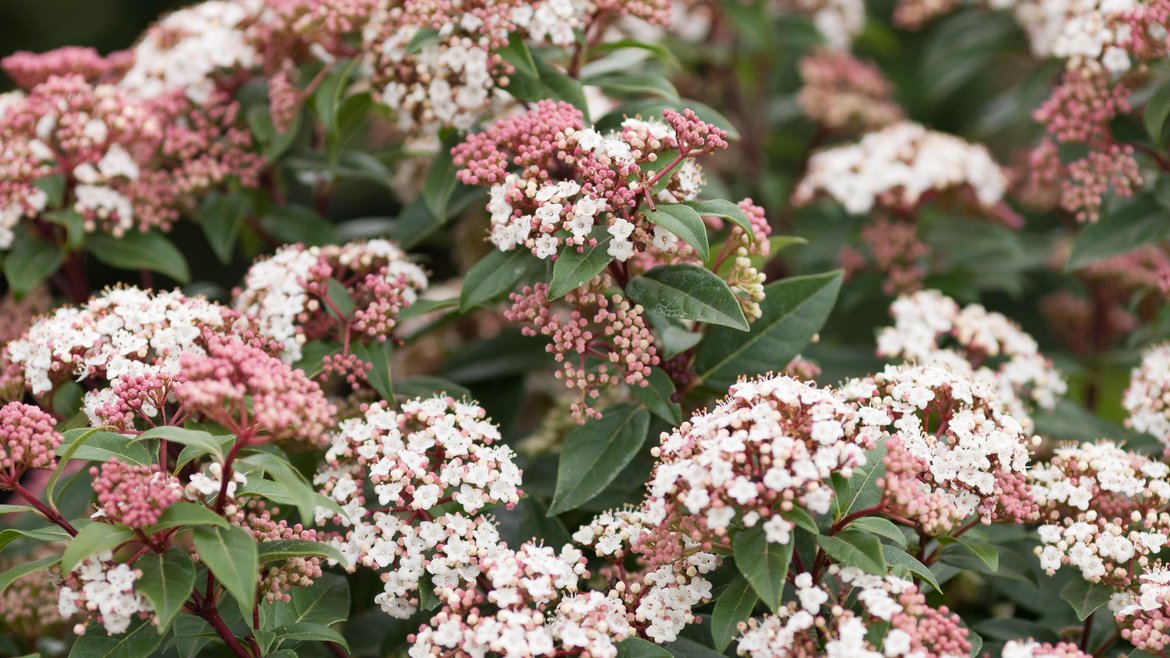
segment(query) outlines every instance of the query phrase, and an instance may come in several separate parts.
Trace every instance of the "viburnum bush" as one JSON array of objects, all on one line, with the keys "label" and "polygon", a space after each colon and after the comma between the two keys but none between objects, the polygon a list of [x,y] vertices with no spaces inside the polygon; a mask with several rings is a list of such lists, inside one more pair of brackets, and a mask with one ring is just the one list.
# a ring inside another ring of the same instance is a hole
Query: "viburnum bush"
[{"label": "viburnum bush", "polygon": [[1037,658],[1170,657],[1170,0],[205,0],[159,17],[128,49],[107,53],[79,45],[3,56],[8,89],[0,100],[0,655],[100,657],[717,658]]}]

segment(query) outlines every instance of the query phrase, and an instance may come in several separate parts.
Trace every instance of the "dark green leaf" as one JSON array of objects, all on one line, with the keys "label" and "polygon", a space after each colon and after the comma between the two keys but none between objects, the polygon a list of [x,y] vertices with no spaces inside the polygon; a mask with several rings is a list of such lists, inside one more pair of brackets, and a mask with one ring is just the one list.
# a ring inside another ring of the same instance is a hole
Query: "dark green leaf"
[{"label": "dark green leaf", "polygon": [[1166,211],[1158,206],[1152,199],[1140,198],[1115,211],[1103,213],[1099,221],[1086,226],[1076,235],[1066,268],[1070,272],[1099,261],[1130,252],[1138,247],[1170,237],[1170,223],[1166,218]]},{"label": "dark green leaf", "polygon": [[424,181],[423,196],[428,209],[440,224],[446,224],[448,217],[448,205],[458,183],[456,176],[457,168],[453,162],[450,150],[460,140],[457,132],[453,131],[446,131],[443,136],[438,154],[433,159]]},{"label": "dark green leaf", "polygon": [[605,410],[601,418],[590,420],[567,435],[560,459],[555,494],[548,514],[555,515],[582,505],[601,493],[633,458],[644,443],[649,423],[649,414],[645,409],[633,404],[625,403],[612,406]]},{"label": "dark green leaf", "polygon": [[823,274],[788,278],[765,287],[766,298],[760,304],[762,316],[753,322],[749,335],[714,326],[699,348],[696,359],[696,370],[699,378],[707,387],[718,390],[727,388],[741,377],[781,370],[804,348],[823,325],[834,305],[843,279],[840,271]]},{"label": "dark green leaf", "polygon": [[794,523],[796,527],[801,528],[815,535],[819,533],[819,529],[816,522],[808,512],[802,508],[798,507],[793,507],[790,511],[780,513],[784,518]]},{"label": "dark green leaf", "polygon": [[193,529],[194,544],[201,560],[237,601],[243,611],[250,612],[254,606],[258,572],[258,558],[256,544],[251,534],[239,527],[224,528],[200,526]]},{"label": "dark green leaf", "polygon": [[995,547],[984,540],[973,537],[970,533],[956,539],[947,537],[940,538],[940,542],[945,544],[956,543],[967,551],[976,556],[983,563],[987,566],[991,573],[997,573],[999,564],[999,554]]},{"label": "dark green leaf", "polygon": [[651,642],[635,637],[630,637],[618,643],[616,647],[618,651],[617,658],[672,658],[672,654],[660,646]]},{"label": "dark green leaf", "polygon": [[159,518],[158,522],[151,527],[151,533],[175,527],[214,526],[226,529],[230,524],[220,515],[201,504],[186,502],[179,502],[167,508]]},{"label": "dark green leaf", "polygon": [[668,79],[661,75],[653,73],[625,72],[614,72],[591,77],[583,81],[586,85],[593,85],[598,87],[614,96],[656,96],[672,102],[679,102],[680,98],[678,92]]},{"label": "dark green leaf", "polygon": [[133,537],[134,533],[130,529],[105,523],[96,522],[91,523],[80,530],[76,536],[72,539],[62,555],[62,572],[71,571],[86,558],[97,553],[112,549]]},{"label": "dark green leaf", "polygon": [[740,574],[731,583],[718,597],[711,618],[711,631],[715,649],[721,653],[739,633],[738,624],[747,621],[759,599],[755,588]]},{"label": "dark green leaf", "polygon": [[904,533],[893,523],[887,519],[876,516],[866,516],[856,519],[848,524],[847,528],[866,532],[893,540],[900,547],[905,548],[907,544],[907,540]]},{"label": "dark green leaf", "polygon": [[213,250],[221,263],[226,264],[231,262],[236,242],[242,227],[249,203],[248,198],[242,194],[215,194],[208,197],[202,205],[199,222]]},{"label": "dark green leaf", "polygon": [[758,526],[740,531],[732,539],[732,545],[738,570],[751,584],[759,598],[774,611],[779,610],[794,546],[791,541],[782,545],[774,544],[767,541],[763,528]]},{"label": "dark green leaf", "polygon": [[325,507],[341,514],[341,509],[333,500],[318,493],[287,460],[265,452],[257,452],[239,460],[241,463],[260,468],[271,476],[279,489],[297,508],[303,524],[308,527],[313,524],[317,507]]},{"label": "dark green leaf", "polygon": [[77,638],[69,653],[70,658],[140,658],[150,655],[162,643],[163,637],[157,633],[149,620],[136,622],[130,629],[121,634],[110,636],[97,624],[92,624],[85,634]]},{"label": "dark green leaf", "polygon": [[147,553],[134,565],[141,570],[141,577],[135,584],[135,590],[145,596],[153,606],[159,621],[158,634],[165,634],[191,594],[195,582],[196,568],[187,554],[173,547],[162,554]]},{"label": "dark green leaf", "polygon": [[415,376],[399,380],[394,384],[396,394],[408,397],[430,397],[444,393],[458,399],[469,399],[473,396],[467,388],[443,378],[430,376]]},{"label": "dark green leaf", "polygon": [[59,446],[55,453],[59,456],[58,462],[45,487],[45,496],[49,506],[55,508],[55,493],[56,485],[69,462],[80,448],[91,438],[101,430],[97,428],[78,428],[64,432],[63,447]]},{"label": "dark green leaf", "polygon": [[508,44],[496,52],[520,73],[527,76],[535,78],[539,76],[537,66],[525,40],[520,33],[511,33],[509,37]]},{"label": "dark green leaf", "polygon": [[311,209],[295,205],[287,205],[274,208],[261,218],[260,223],[265,232],[286,243],[303,243],[309,246],[316,246],[338,242],[336,228],[327,220]]},{"label": "dark green leaf", "polygon": [[736,204],[730,201],[722,199],[690,202],[686,204],[693,208],[702,216],[715,216],[728,219],[741,228],[750,240],[754,240],[755,234],[751,223],[745,212]]},{"label": "dark green leaf", "polygon": [[343,564],[347,562],[344,556],[333,546],[315,541],[290,539],[260,542],[258,549],[258,558],[261,565],[300,557],[321,557],[330,559]]},{"label": "dark green leaf", "polygon": [[180,658],[196,658],[205,646],[218,636],[207,622],[194,615],[183,613],[178,616],[173,623],[175,644],[176,649]]},{"label": "dark green leaf", "polygon": [[351,348],[353,353],[371,366],[366,375],[368,382],[383,399],[389,401],[394,401],[394,391],[391,373],[391,342],[380,343],[375,341],[368,344],[352,343]]},{"label": "dark green leaf", "polygon": [[817,537],[817,542],[826,553],[837,562],[843,565],[856,567],[864,571],[877,575],[886,575],[886,564],[881,542],[873,535],[854,530],[847,529],[835,535],[821,535]]},{"label": "dark green leaf", "polygon": [[613,259],[607,252],[611,238],[600,239],[593,247],[582,247],[581,253],[576,246],[567,246],[558,256],[554,264],[552,278],[548,289],[547,298],[551,301],[559,298],[590,281],[605,269]]},{"label": "dark green leaf", "polygon": [[665,64],[675,67],[681,66],[675,54],[667,47],[659,43],[642,41],[631,39],[620,39],[615,41],[606,41],[591,48],[589,54],[605,53],[623,49],[639,49],[648,51],[657,59]]},{"label": "dark green leaf", "polygon": [[1143,121],[1146,131],[1155,147],[1160,150],[1164,147],[1166,135],[1165,126],[1167,120],[1170,116],[1170,83],[1162,83],[1147,103],[1143,113]]},{"label": "dark green leaf", "polygon": [[54,273],[60,266],[63,261],[63,256],[59,249],[49,242],[32,236],[22,235],[17,237],[11,249],[4,258],[3,269],[9,287],[18,297],[26,294]]},{"label": "dark green leaf", "polygon": [[223,461],[223,455],[221,451],[223,436],[214,436],[208,432],[200,430],[192,430],[175,426],[157,426],[143,432],[137,436],[138,440],[152,439],[156,438],[190,447],[194,449],[201,454],[211,455],[215,457],[216,461]]},{"label": "dark green leaf", "polygon": [[628,282],[626,291],[630,298],[651,312],[674,318],[697,321],[747,331],[749,327],[738,300],[726,283],[708,270],[689,264],[659,266]]},{"label": "dark green leaf", "polygon": [[728,139],[739,139],[740,135],[732,122],[709,106],[691,99],[684,99],[678,102],[673,102],[660,99],[648,99],[623,104],[610,112],[596,122],[596,129],[604,131],[617,128],[626,117],[639,116],[646,118],[657,118],[662,116],[663,110],[670,109],[681,110],[685,108],[691,109],[700,119],[728,132]]},{"label": "dark green leaf", "polygon": [[70,541],[70,535],[60,527],[54,525],[36,529],[26,530],[11,528],[0,530],[0,551],[14,541],[23,538],[33,539],[39,541]]},{"label": "dark green leaf", "polygon": [[309,587],[295,588],[292,592],[292,601],[261,606],[261,614],[264,619],[264,628],[276,628],[282,626],[293,626],[303,623],[311,623],[329,625],[346,620],[349,616],[350,606],[350,596],[348,582],[341,576],[326,573]]},{"label": "dark green leaf", "polygon": [[465,277],[460,295],[460,312],[466,312],[477,306],[490,302],[510,291],[532,264],[534,258],[527,249],[522,247],[506,252],[493,250],[468,271]]},{"label": "dark green leaf", "polygon": [[96,233],[91,235],[86,246],[87,251],[106,264],[123,270],[148,270],[162,274],[181,283],[187,283],[190,279],[190,270],[184,255],[171,241],[158,231],[142,232],[132,230],[119,239],[105,233]]},{"label": "dark green leaf", "polygon": [[65,434],[65,440],[57,449],[57,454],[61,456],[63,461],[67,459],[101,462],[116,460],[136,465],[149,465],[153,463],[153,457],[146,447],[132,438],[119,434],[102,430],[93,432],[88,428],[72,430]]},{"label": "dark green leaf", "polygon": [[[837,491],[832,504],[834,518],[842,518],[850,514],[878,503],[882,494],[876,483],[885,473],[884,458],[886,451],[884,444],[872,450],[866,452],[866,465],[853,469],[853,476],[847,480],[841,479],[844,486]],[[838,475],[834,474],[834,484],[838,482]]]},{"label": "dark green leaf", "polygon": [[887,563],[896,568],[901,567],[930,585],[938,592],[942,591],[940,586],[932,571],[921,562],[896,546],[882,544],[882,551]]},{"label": "dark green leaf", "polygon": [[1113,593],[1111,588],[1091,583],[1079,577],[1074,577],[1060,592],[1061,598],[1068,602],[1076,613],[1079,620],[1083,621],[1100,608],[1109,602]]},{"label": "dark green leaf", "polygon": [[68,208],[62,210],[47,212],[41,216],[46,220],[66,228],[66,245],[70,251],[75,250],[83,244],[86,234],[84,227],[84,217],[74,209]]},{"label": "dark green leaf", "polygon": [[647,380],[648,386],[630,385],[630,391],[632,396],[646,406],[650,412],[675,426],[682,421],[682,413],[680,405],[671,398],[676,392],[674,383],[662,368],[651,368],[651,372]]},{"label": "dark green leaf", "polygon": [[438,42],[441,38],[437,30],[429,28],[419,28],[416,32],[408,44],[406,50],[407,53],[412,55],[417,54],[428,44]]},{"label": "dark green leaf", "polygon": [[337,112],[349,82],[352,73],[360,61],[356,59],[348,62],[342,61],[322,80],[314,92],[312,100],[314,109],[319,119],[329,134],[336,134],[339,130]]},{"label": "dark green leaf", "polygon": [[655,210],[644,209],[643,213],[647,220],[663,228],[682,239],[693,247],[704,262],[710,261],[710,252],[706,226],[698,212],[689,205],[677,204],[659,204]]},{"label": "dark green leaf", "polygon": [[273,635],[283,640],[308,641],[320,641],[337,643],[348,651],[348,643],[340,632],[326,625],[309,622],[302,622],[294,626],[281,627],[272,631]]}]

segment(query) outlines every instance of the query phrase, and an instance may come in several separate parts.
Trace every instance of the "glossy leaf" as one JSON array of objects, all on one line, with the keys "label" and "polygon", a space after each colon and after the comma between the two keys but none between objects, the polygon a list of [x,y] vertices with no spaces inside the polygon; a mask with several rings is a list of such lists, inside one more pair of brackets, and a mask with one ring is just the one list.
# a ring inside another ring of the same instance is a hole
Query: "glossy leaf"
[{"label": "glossy leaf", "polygon": [[892,567],[896,568],[900,567],[904,568],[911,574],[927,583],[938,592],[943,592],[934,574],[929,568],[916,558],[910,555],[903,550],[895,546],[883,544],[882,549],[886,562]]},{"label": "glossy leaf", "polygon": [[682,411],[679,403],[671,399],[676,391],[675,385],[667,373],[660,368],[654,367],[647,378],[648,386],[630,385],[631,396],[641,402],[652,413],[667,422],[676,425],[682,422]]},{"label": "glossy leaf", "polygon": [[643,639],[635,637],[630,637],[616,644],[617,652],[617,658],[672,658],[672,654],[662,647],[658,645]]},{"label": "glossy leaf", "polygon": [[94,522],[80,529],[77,535],[72,539],[62,555],[62,572],[72,571],[82,561],[86,558],[97,553],[112,549],[133,537],[134,533],[127,528],[117,526],[106,523]]},{"label": "glossy leaf", "polygon": [[465,313],[475,307],[492,301],[510,292],[533,262],[533,257],[527,249],[520,247],[507,252],[493,250],[471,268],[465,277],[460,294],[459,309]]},{"label": "glossy leaf", "polygon": [[137,621],[125,632],[113,636],[107,635],[100,625],[92,624],[85,634],[78,637],[69,653],[69,658],[140,658],[151,655],[164,639],[155,629],[149,620]]},{"label": "glossy leaf", "polygon": [[201,526],[193,529],[194,545],[202,561],[239,604],[242,610],[250,612],[254,606],[258,572],[258,553],[255,541],[250,533],[238,527],[224,528]]},{"label": "glossy leaf", "polygon": [[867,516],[856,519],[848,524],[847,528],[865,532],[890,539],[904,549],[907,545],[907,540],[905,534],[893,523],[887,519],[877,516]]},{"label": "glossy leaf", "polygon": [[152,532],[178,527],[214,526],[226,529],[231,525],[223,517],[204,505],[188,502],[180,502],[172,505],[164,511],[155,525],[151,526]]},{"label": "glossy leaf", "polygon": [[161,554],[147,553],[134,566],[141,570],[141,576],[135,584],[135,591],[145,596],[153,606],[159,622],[158,633],[165,634],[189,597],[195,584],[196,569],[189,556],[178,549],[172,548]]},{"label": "glossy leaf", "polygon": [[755,233],[750,220],[742,208],[730,201],[722,199],[711,200],[687,202],[688,206],[693,208],[702,216],[712,216],[721,217],[729,220],[742,229],[748,239],[754,241]]},{"label": "glossy leaf", "polygon": [[747,331],[749,326],[736,296],[722,279],[705,269],[689,264],[659,266],[628,282],[626,291],[630,298],[651,312],[674,318],[697,321]]},{"label": "glossy leaf", "polygon": [[772,611],[779,610],[794,546],[791,541],[782,545],[768,542],[763,528],[758,525],[752,528],[739,531],[732,540],[736,566],[741,574],[750,582],[757,595]]},{"label": "glossy leaf", "polygon": [[710,251],[706,227],[699,213],[689,205],[677,204],[660,204],[653,210],[647,209],[642,212],[647,220],[661,227],[680,238],[695,248],[698,255],[705,262],[710,260]]},{"label": "glossy leaf", "polygon": [[737,624],[747,621],[759,599],[755,589],[743,576],[739,574],[717,598],[711,617],[711,631],[715,650],[722,652],[740,633]]},{"label": "glossy leaf", "polygon": [[1076,613],[1079,620],[1083,621],[1096,611],[1109,602],[1113,592],[1110,588],[1091,583],[1079,577],[1074,577],[1060,592],[1061,598],[1068,602]]},{"label": "glossy leaf", "polygon": [[0,595],[14,582],[26,576],[51,567],[59,562],[61,558],[59,555],[53,555],[36,560],[19,563],[5,571],[0,572]]},{"label": "glossy leaf", "polygon": [[881,542],[873,535],[855,530],[846,529],[834,535],[821,535],[817,537],[817,541],[821,548],[835,561],[843,565],[856,567],[864,571],[877,575],[884,575],[886,570],[886,564]]},{"label": "glossy leaf", "polygon": [[258,557],[260,564],[282,561],[299,557],[321,557],[331,559],[344,564],[347,560],[337,549],[330,545],[314,541],[305,540],[288,539],[261,542],[258,547]]},{"label": "glossy leaf", "polygon": [[605,270],[613,258],[607,251],[610,243],[610,237],[600,239],[593,247],[584,247],[580,253],[575,246],[567,246],[562,250],[553,266],[553,274],[549,286],[547,297],[550,301],[558,299],[588,282]]},{"label": "glossy leaf", "polygon": [[143,432],[137,436],[137,440],[142,440],[155,438],[190,447],[195,451],[205,455],[212,455],[216,461],[223,461],[222,446],[222,436],[214,436],[208,432],[200,430],[194,430],[173,426],[157,426]]},{"label": "glossy leaf", "polygon": [[10,289],[18,296],[26,294],[58,270],[64,259],[60,251],[52,244],[42,239],[25,235],[17,238],[5,256],[3,264],[4,275]]},{"label": "glossy leaf", "polygon": [[633,458],[645,442],[649,421],[649,413],[639,406],[626,403],[612,406],[605,410],[601,418],[592,419],[574,430],[567,437],[560,457],[555,494],[549,510],[549,515],[556,515],[584,504],[602,492]]}]

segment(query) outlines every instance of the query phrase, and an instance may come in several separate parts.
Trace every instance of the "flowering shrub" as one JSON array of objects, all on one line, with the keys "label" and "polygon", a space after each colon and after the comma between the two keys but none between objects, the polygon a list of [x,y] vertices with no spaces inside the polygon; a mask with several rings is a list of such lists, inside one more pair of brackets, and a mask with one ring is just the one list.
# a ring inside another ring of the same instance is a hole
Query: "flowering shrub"
[{"label": "flowering shrub", "polygon": [[1170,0],[708,0],[204,0],[159,17],[121,51],[66,45],[52,51],[4,53],[0,124],[0,655],[157,657],[712,658],[1081,658],[1170,656],[1170,129]]}]

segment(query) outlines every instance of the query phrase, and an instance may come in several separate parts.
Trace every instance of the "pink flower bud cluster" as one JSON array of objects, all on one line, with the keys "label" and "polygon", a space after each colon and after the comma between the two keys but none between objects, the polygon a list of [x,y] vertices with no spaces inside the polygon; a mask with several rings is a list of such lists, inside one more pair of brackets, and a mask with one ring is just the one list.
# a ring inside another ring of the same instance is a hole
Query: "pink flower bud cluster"
[{"label": "pink flower bud cluster", "polygon": [[1126,421],[1127,426],[1154,436],[1170,451],[1170,344],[1160,344],[1149,348],[1143,353],[1140,364],[1131,371],[1129,386],[1126,390],[1123,399],[1123,404],[1129,415]]},{"label": "pink flower bud cluster", "polygon": [[76,75],[88,80],[108,81],[129,63],[126,52],[111,53],[108,57],[103,57],[94,48],[73,46],[66,46],[54,50],[41,53],[18,51],[0,60],[0,67],[21,89],[29,90],[47,81],[52,77]]},{"label": "pink flower bud cluster", "polygon": [[0,175],[0,248],[10,246],[13,229],[21,219],[36,219],[51,201],[35,183],[46,176],[63,176],[68,184],[64,198],[72,202],[65,209],[78,213],[87,232],[101,231],[119,237],[133,230],[168,229],[182,212],[191,209],[202,195],[234,177],[246,186],[256,186],[262,160],[252,152],[251,133],[238,122],[237,106],[225,93],[215,93],[209,103],[201,107],[174,93],[147,100],[137,100],[115,85],[91,82],[79,75],[51,76],[8,105],[0,115],[0,136],[5,156]]},{"label": "pink flower bud cluster", "polygon": [[976,517],[986,524],[995,521],[1024,522],[1036,517],[1036,505],[1029,495],[1026,480],[1032,438],[1003,401],[996,378],[986,373],[972,372],[969,366],[938,364],[915,366],[889,366],[871,378],[846,384],[847,395],[863,407],[867,418],[886,433],[887,456],[882,460],[887,470],[879,482],[884,510],[930,535],[945,534],[969,518]]},{"label": "pink flower bud cluster", "polygon": [[912,30],[921,29],[925,24],[938,17],[952,12],[962,4],[959,0],[898,0],[893,17],[893,24],[903,29]]},{"label": "pink flower bud cluster", "polygon": [[838,257],[838,263],[851,276],[864,269],[873,268],[885,276],[881,289],[887,294],[903,294],[919,290],[927,273],[926,261],[931,255],[931,248],[918,237],[917,225],[913,222],[892,220],[883,215],[879,215],[861,225],[860,240],[867,249],[869,255],[849,245],[843,247]]},{"label": "pink flower bud cluster", "polygon": [[159,470],[158,466],[146,465],[132,465],[117,461],[109,461],[90,469],[90,474],[93,478],[93,486],[101,516],[108,522],[138,530],[154,525],[168,508],[182,499],[183,487],[178,478]]},{"label": "pink flower bud cluster", "polygon": [[[967,630],[946,606],[935,609],[926,604],[925,596],[909,581],[895,576],[880,577],[864,573],[852,567],[840,568],[833,566],[830,570],[831,578],[840,584],[817,585],[806,572],[795,578],[796,599],[774,613],[761,618],[749,619],[738,644],[738,653],[749,658],[958,658],[969,655],[971,648]],[[886,626],[884,633],[870,633],[874,626]],[[859,610],[845,606],[848,600],[856,600]]]},{"label": "pink flower bud cluster", "polygon": [[1092,658],[1091,654],[1084,652],[1075,644],[1068,642],[1062,642],[1054,644],[1037,642],[1033,640],[1024,641],[1020,640],[1013,640],[1006,643],[1001,654],[1001,658]]},{"label": "pink flower bud cluster", "polygon": [[[313,483],[344,510],[341,516],[319,509],[318,521],[332,521],[343,529],[333,543],[348,559],[347,569],[360,565],[382,571],[384,590],[375,601],[391,616],[407,618],[417,610],[420,578],[429,577],[436,587],[455,587],[465,581],[474,581],[481,572],[479,562],[495,550],[500,541],[495,525],[480,514],[487,505],[512,506],[519,501],[522,475],[514,463],[512,449],[499,444],[500,434],[481,407],[442,396],[405,402],[399,412],[380,404],[369,406],[362,417],[344,420]],[[431,516],[439,505],[456,507],[457,512]],[[378,498],[367,502],[367,492]]]},{"label": "pink flower bud cluster", "polygon": [[727,397],[709,412],[697,414],[672,433],[663,433],[660,445],[652,451],[659,461],[651,477],[645,507],[645,521],[661,530],[677,525],[680,519],[691,517],[691,538],[696,541],[726,537],[734,522],[750,528],[761,523],[769,543],[788,544],[794,524],[782,515],[797,505],[816,515],[828,513],[833,494],[829,476],[835,473],[847,477],[866,462],[865,450],[874,447],[875,436],[867,419],[829,390],[781,375],[739,382],[731,387]]},{"label": "pink flower bud cluster", "polygon": [[[103,626],[108,634],[117,635],[125,632],[134,618],[146,619],[153,611],[153,606],[145,597],[134,590],[135,583],[141,576],[141,572],[133,569],[127,564],[111,564],[111,551],[103,551],[83,561],[72,572],[65,574],[58,598],[58,613],[66,619],[85,611]],[[79,634],[84,631],[84,626],[79,624],[75,632]]]},{"label": "pink flower bud cluster", "polygon": [[806,56],[800,60],[798,67],[803,84],[798,92],[797,101],[805,115],[814,122],[831,131],[864,132],[885,127],[902,120],[904,116],[903,110],[893,97],[893,88],[880,69],[872,63],[858,59],[848,52],[819,51]]},{"label": "pink flower bud cluster", "polygon": [[334,422],[335,408],[325,397],[319,385],[269,353],[232,336],[210,334],[205,337],[206,354],[187,352],[180,356],[181,377],[175,388],[175,397],[188,413],[201,415],[226,427],[242,441],[260,442],[267,439],[299,441],[314,447],[327,445]]},{"label": "pink flower bud cluster", "polygon": [[652,367],[660,363],[652,334],[646,324],[642,307],[619,295],[608,296],[592,287],[580,288],[566,295],[565,300],[573,310],[566,315],[554,311],[553,303],[548,300],[548,284],[538,283],[510,296],[513,306],[504,313],[508,321],[525,323],[522,332],[528,336],[544,335],[553,341],[545,347],[561,365],[555,376],[580,397],[572,406],[572,414],[580,424],[590,417],[600,417],[600,413],[589,405],[600,396],[602,388],[620,383],[645,387]]},{"label": "pink flower bud cluster", "polygon": [[877,206],[910,213],[931,196],[939,193],[961,191],[973,195],[973,201],[986,212],[993,212],[993,207],[1000,203],[1008,185],[1007,176],[983,146],[972,144],[952,135],[931,131],[916,123],[903,121],[864,136],[858,143],[826,149],[812,156],[809,161],[807,171],[796,187],[793,197],[794,204],[805,205],[822,194],[836,200],[852,215],[867,214]]},{"label": "pink flower bud cluster", "polygon": [[11,489],[28,469],[51,469],[56,466],[57,460],[55,451],[65,438],[56,431],[53,417],[37,407],[17,402],[11,402],[0,408],[0,490]]},{"label": "pink flower bud cluster", "polygon": [[[260,576],[259,589],[267,602],[291,600],[290,591],[295,587],[309,587],[322,576],[321,557],[295,557],[286,560],[276,566],[266,565]],[[248,513],[241,524],[258,542],[289,540],[319,541],[323,539],[316,530],[304,528],[300,523],[291,526],[285,519],[274,520],[268,510],[263,510],[258,513]]]},{"label": "pink flower bud cluster", "polygon": [[1165,565],[1159,563],[1144,571],[1138,578],[1138,587],[1136,592],[1125,594],[1115,614],[1116,621],[1121,629],[1121,636],[1142,651],[1156,655],[1164,655],[1170,648],[1170,587],[1170,572]]},{"label": "pink flower bud cluster", "polygon": [[1086,581],[1122,587],[1130,584],[1135,576],[1133,565],[1144,566],[1165,547],[1170,536],[1170,513],[1163,511],[1170,500],[1170,466],[1107,442],[1080,444],[1059,448],[1048,463],[1034,465],[1029,474],[1029,482],[1033,497],[1039,505],[1042,524],[1038,529],[1041,545],[1036,548],[1041,567],[1051,575],[1066,564],[1076,569]]},{"label": "pink flower bud cluster", "polygon": [[[279,249],[272,257],[257,261],[246,274],[243,287],[234,291],[234,308],[256,320],[262,333],[283,345],[285,361],[294,362],[301,358],[303,344],[311,340],[334,340],[345,345],[351,340],[383,342],[392,336],[400,312],[415,302],[428,283],[424,270],[410,261],[396,243],[381,239],[315,247],[294,244]],[[343,289],[349,299],[335,299],[337,288]]]},{"label": "pink flower bud cluster", "polygon": [[[887,359],[923,363],[965,361],[975,370],[992,374],[1008,397],[1027,401],[1045,409],[1052,409],[1067,389],[1066,383],[1050,361],[1039,353],[1036,341],[1016,324],[1001,314],[988,311],[977,303],[960,308],[955,301],[934,289],[899,297],[889,308],[895,324],[881,330],[877,339],[877,355]],[[1030,418],[1016,416],[1027,427],[1031,426]]]},{"label": "pink flower bud cluster", "polygon": [[[592,642],[580,626],[592,614],[609,615],[607,609],[583,597],[564,599],[577,604],[557,605],[563,597],[574,597],[580,579],[589,577],[582,554],[570,545],[564,546],[559,554],[551,547],[527,543],[515,551],[503,547],[495,554],[481,559],[482,580],[460,588],[436,588],[436,595],[444,605],[418,633],[410,636],[410,658],[448,656],[469,657],[489,654],[512,657],[557,655],[565,632],[573,646],[585,645],[583,655],[614,658],[616,650],[610,637],[595,634]],[[558,610],[550,624],[545,616]]]},{"label": "pink flower bud cluster", "polygon": [[[45,572],[35,572],[27,574],[12,581],[0,595],[0,624],[6,632],[24,640],[34,642],[41,637],[54,637],[68,628],[69,619],[61,615],[58,610],[58,593],[59,573],[51,571],[47,578]],[[43,544],[27,555],[21,555],[14,560],[0,561],[0,572],[21,566],[24,563],[53,556],[56,552],[47,544]]]},{"label": "pink flower bud cluster", "polygon": [[[703,551],[701,544],[690,540],[685,531],[674,527],[670,533],[660,533],[655,526],[647,523],[644,511],[639,509],[605,511],[573,534],[573,541],[590,549],[609,564],[600,571],[609,586],[608,598],[623,605],[633,632],[659,643],[673,642],[685,626],[698,621],[692,609],[712,599],[712,583],[705,578],[720,565],[720,559],[714,553]],[[631,568],[626,558],[632,554],[637,557],[637,568]],[[680,527],[687,523],[680,520]]]},{"label": "pink flower bud cluster", "polygon": [[[584,126],[581,112],[567,103],[545,100],[525,114],[501,119],[487,130],[470,136],[451,151],[461,181],[467,184],[490,186],[491,242],[503,252],[522,246],[541,259],[554,258],[564,245],[584,249],[608,238],[607,253],[621,262],[652,246],[666,253],[685,248],[672,234],[635,214],[641,196],[672,204],[696,199],[703,182],[701,171],[691,158],[726,147],[726,132],[700,120],[689,110],[679,113],[666,109],[663,122],[626,119],[620,131],[604,134]],[[667,169],[654,170],[649,166],[660,158],[671,158]]]}]

